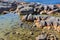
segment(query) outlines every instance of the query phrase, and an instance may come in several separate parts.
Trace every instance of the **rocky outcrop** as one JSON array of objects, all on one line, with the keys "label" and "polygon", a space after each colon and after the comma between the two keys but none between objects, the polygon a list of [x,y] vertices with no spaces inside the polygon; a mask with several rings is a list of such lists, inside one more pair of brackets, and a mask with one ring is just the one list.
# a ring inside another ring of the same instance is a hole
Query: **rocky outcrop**
[{"label": "rocky outcrop", "polygon": [[29,14],[27,20],[33,20],[33,15],[31,14]]},{"label": "rocky outcrop", "polygon": [[[34,20],[35,25],[39,28],[44,28],[46,26],[46,27],[49,27],[48,29],[51,28],[51,26],[53,26],[54,30],[57,30],[57,31],[60,30],[60,29],[57,28],[60,26],[60,23],[59,23],[60,21],[59,20],[60,18],[57,18],[57,17],[47,16],[47,18],[44,20],[41,19],[41,17],[40,18],[38,18],[36,20]],[[43,17],[44,18],[44,17]],[[58,29],[58,30],[57,30]]]},{"label": "rocky outcrop", "polygon": [[[2,8],[0,8],[1,10],[0,12],[3,12],[3,11],[15,11],[16,10],[19,11],[21,14],[31,14],[34,13],[34,14],[43,14],[44,12],[45,14],[52,14],[53,12],[59,12],[60,13],[59,11],[60,11],[60,8],[59,5],[56,4],[56,5],[44,5],[44,4],[40,4],[40,3],[29,2],[28,4],[27,2],[21,2],[21,3],[19,3],[18,6],[16,2],[11,3],[11,5],[10,4],[7,4],[11,6],[7,6],[5,5],[5,6],[3,6]],[[19,10],[17,10],[17,7]],[[56,9],[58,9],[57,11]],[[5,6],[6,6],[6,7]]]},{"label": "rocky outcrop", "polygon": [[[60,24],[60,18],[58,17],[49,16],[45,15],[46,16],[42,15],[37,15],[39,16],[35,15],[29,14],[31,15],[27,15],[23,16],[22,20],[23,18],[22,22],[23,20],[27,21],[31,21],[29,22],[33,21],[36,26],[36,27],[41,28],[45,28],[46,26],[49,30],[50,29],[52,25],[53,30],[56,30],[57,31],[60,30],[59,28]],[[59,30],[57,30],[57,29],[58,29]]]},{"label": "rocky outcrop", "polygon": [[[0,6],[0,13],[2,13],[4,11],[15,11],[17,7],[17,4],[15,3],[10,4],[8,3],[1,3]],[[5,4],[5,5],[4,6],[4,4]]]},{"label": "rocky outcrop", "polygon": [[60,13],[59,10],[60,12],[60,8],[56,5],[47,5],[38,3],[30,2],[29,3],[25,2],[21,2],[18,6],[20,7],[17,7],[19,10],[18,9],[19,13],[24,14],[33,14],[31,13],[36,14],[49,14],[47,15],[52,14],[58,12]]},{"label": "rocky outcrop", "polygon": [[22,17],[22,21],[34,21],[36,18],[31,14],[27,15],[26,15]]},{"label": "rocky outcrop", "polygon": [[28,15],[26,15],[22,17],[22,21],[26,21],[28,17]]},{"label": "rocky outcrop", "polygon": [[25,7],[21,9],[20,10],[20,14],[24,14],[22,15],[27,14],[32,14],[34,11],[35,10],[31,7]]}]

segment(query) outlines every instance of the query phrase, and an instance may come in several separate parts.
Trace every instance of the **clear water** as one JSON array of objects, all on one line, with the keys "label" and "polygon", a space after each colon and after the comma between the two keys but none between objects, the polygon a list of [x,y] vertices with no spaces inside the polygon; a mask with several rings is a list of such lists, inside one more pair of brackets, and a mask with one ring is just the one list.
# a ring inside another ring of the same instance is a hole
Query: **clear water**
[{"label": "clear water", "polygon": [[0,29],[5,28],[7,28],[18,27],[20,23],[20,19],[18,15],[17,14],[9,13],[8,14],[2,15],[0,15]]}]

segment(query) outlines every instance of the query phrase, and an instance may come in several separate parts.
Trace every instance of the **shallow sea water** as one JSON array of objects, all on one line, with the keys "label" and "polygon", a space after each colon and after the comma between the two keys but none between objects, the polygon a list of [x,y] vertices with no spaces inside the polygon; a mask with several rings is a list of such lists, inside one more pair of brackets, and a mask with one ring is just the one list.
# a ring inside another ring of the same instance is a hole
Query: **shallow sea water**
[{"label": "shallow sea water", "polygon": [[0,29],[5,28],[9,28],[19,26],[20,22],[20,19],[18,15],[13,13],[7,13],[9,14],[1,15],[0,18]]}]

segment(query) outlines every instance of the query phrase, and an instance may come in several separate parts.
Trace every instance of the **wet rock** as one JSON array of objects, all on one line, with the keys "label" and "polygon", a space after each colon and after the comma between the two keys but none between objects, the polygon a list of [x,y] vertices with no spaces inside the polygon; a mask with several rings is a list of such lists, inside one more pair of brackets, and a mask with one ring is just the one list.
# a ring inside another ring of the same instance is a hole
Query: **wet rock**
[{"label": "wet rock", "polygon": [[26,15],[24,14],[32,14],[34,11],[35,10],[31,7],[25,7],[20,10],[20,14]]}]

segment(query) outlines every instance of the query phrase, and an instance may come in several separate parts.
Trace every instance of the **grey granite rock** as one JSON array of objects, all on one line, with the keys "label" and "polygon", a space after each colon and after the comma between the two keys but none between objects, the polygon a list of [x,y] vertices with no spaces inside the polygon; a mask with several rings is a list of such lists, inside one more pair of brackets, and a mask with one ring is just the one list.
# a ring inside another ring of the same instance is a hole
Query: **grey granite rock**
[{"label": "grey granite rock", "polygon": [[40,22],[41,27],[44,27],[45,26],[45,22],[46,21],[42,20]]},{"label": "grey granite rock", "polygon": [[24,14],[22,15],[27,14],[32,14],[34,11],[35,10],[31,7],[25,7],[20,10],[20,14]]},{"label": "grey granite rock", "polygon": [[31,14],[29,14],[27,20],[33,20],[33,15]]}]

